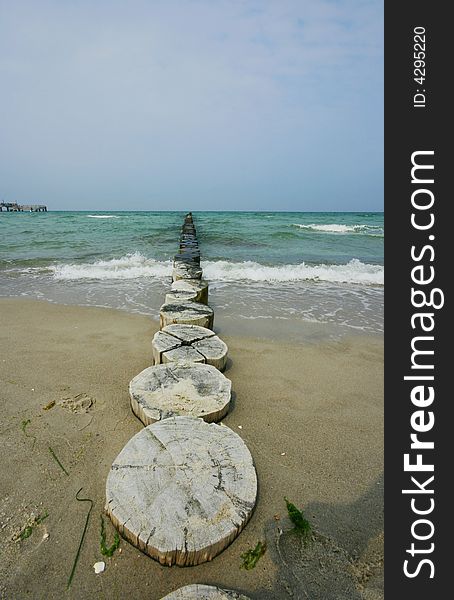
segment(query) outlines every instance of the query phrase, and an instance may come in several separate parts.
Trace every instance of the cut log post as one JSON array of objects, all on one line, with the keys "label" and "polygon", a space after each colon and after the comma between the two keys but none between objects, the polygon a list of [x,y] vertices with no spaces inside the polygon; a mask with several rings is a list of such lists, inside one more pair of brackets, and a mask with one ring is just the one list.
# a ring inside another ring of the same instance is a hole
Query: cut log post
[{"label": "cut log post", "polygon": [[195,238],[197,234],[196,233],[196,229],[194,225],[192,224],[184,224],[181,231],[181,235],[184,236],[191,236]]},{"label": "cut log post", "polygon": [[160,600],[250,600],[250,598],[235,591],[202,584],[192,584],[178,589],[165,596]]},{"label": "cut log post", "polygon": [[168,334],[161,331],[158,331],[154,336],[152,342],[152,350],[153,364],[162,364],[162,353],[179,347],[181,344],[181,342],[173,336]]},{"label": "cut log post", "polygon": [[177,348],[166,352],[162,354],[162,364],[179,362],[188,363],[206,363],[205,357],[194,348],[191,346],[181,346]]},{"label": "cut log post", "polygon": [[183,247],[179,249],[177,256],[186,256],[184,255],[193,256],[197,258],[200,258],[200,250],[198,246],[199,245],[184,245]]},{"label": "cut log post", "polygon": [[174,256],[173,266],[178,267],[183,264],[190,266],[188,267],[200,268],[200,257],[195,254],[187,253],[189,254],[178,254]]},{"label": "cut log post", "polygon": [[166,294],[165,299],[165,304],[169,304],[181,302],[197,302],[198,295],[197,290],[193,289],[191,291],[187,290],[175,290],[170,292]]},{"label": "cut log post", "polygon": [[185,415],[202,418],[208,422],[218,421],[228,412],[231,399],[231,382],[214,367],[204,364],[172,362],[168,364],[155,365],[144,370],[131,380],[129,387],[131,406],[134,413],[145,425],[176,415]]},{"label": "cut log post", "polygon": [[186,264],[190,266],[200,267],[200,256],[197,256],[197,253],[187,253],[183,254],[178,254],[174,256],[174,260],[173,267],[180,265],[182,263]]},{"label": "cut log post", "polygon": [[182,259],[186,256],[191,257],[200,258],[200,249],[197,247],[184,247],[179,249],[178,253],[175,255],[175,259],[179,260],[178,259],[178,258]]},{"label": "cut log post", "polygon": [[193,344],[191,343],[212,337],[216,334],[210,329],[200,326],[181,324],[174,324],[167,326],[163,329],[163,333],[165,333],[179,339],[183,344],[188,345]]},{"label": "cut log post", "polygon": [[[226,366],[228,351],[227,345],[217,336],[213,336],[193,343],[192,347],[200,353],[204,358],[206,363],[213,366],[219,370],[224,371]],[[164,352],[163,356],[167,357],[172,350]]]},{"label": "cut log post", "polygon": [[250,518],[256,501],[257,491],[257,477],[250,452],[241,438],[227,427],[207,423],[202,420],[189,417],[172,417],[146,427],[131,439],[116,458],[108,475],[106,487],[106,512],[123,537],[162,564],[185,566],[201,564],[214,558],[234,540]]},{"label": "cut log post", "polygon": [[171,291],[188,291],[197,290],[197,295],[194,301],[200,302],[206,304],[208,303],[208,282],[203,280],[199,280],[179,279],[181,280],[174,281],[171,286]]},{"label": "cut log post", "polygon": [[171,324],[190,324],[205,327],[212,329],[214,320],[214,313],[210,306],[195,302],[177,302],[179,303],[167,304],[162,305],[160,309],[160,329]]},{"label": "cut log post", "polygon": [[176,264],[174,264],[173,271],[173,282],[181,279],[200,280],[203,272],[200,266],[194,264],[180,263],[179,262]]},{"label": "cut log post", "polygon": [[197,235],[195,231],[183,231],[180,236],[179,240],[181,245],[182,242],[191,244],[192,249],[199,249],[198,240]]},{"label": "cut log post", "polygon": [[199,247],[197,239],[190,237],[186,239],[180,239],[180,248],[185,248],[198,249]]},{"label": "cut log post", "polygon": [[[228,351],[227,345],[212,331],[206,328],[187,325],[170,325],[155,334],[152,343],[152,351],[154,364],[182,361],[195,362],[204,362],[223,372],[226,366]],[[169,338],[173,338],[173,343]],[[176,342],[180,346],[175,346]]]}]

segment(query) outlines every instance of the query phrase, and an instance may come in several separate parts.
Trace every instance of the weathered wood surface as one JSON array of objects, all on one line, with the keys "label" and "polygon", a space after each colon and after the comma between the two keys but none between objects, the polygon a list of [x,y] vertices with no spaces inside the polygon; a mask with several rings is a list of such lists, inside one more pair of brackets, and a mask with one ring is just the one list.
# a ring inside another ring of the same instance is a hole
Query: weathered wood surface
[{"label": "weathered wood surface", "polygon": [[160,325],[161,329],[170,324],[190,324],[205,327],[212,329],[214,320],[214,312],[209,306],[196,302],[176,302],[178,303],[165,304],[160,307]]},{"label": "weathered wood surface", "polygon": [[186,344],[188,344],[214,336],[215,334],[212,330],[201,326],[181,324],[172,324],[164,328],[162,332],[177,338]]},{"label": "weathered wood surface", "polygon": [[185,245],[179,249],[178,253],[174,256],[183,259],[187,256],[193,258],[193,257],[198,258],[200,259],[200,255],[201,255],[198,245],[194,245],[190,244],[192,245]]},{"label": "weathered wood surface", "polygon": [[162,364],[177,362],[192,363],[206,363],[206,360],[204,356],[194,348],[191,346],[181,346],[177,348],[166,352],[162,354]]},{"label": "weathered wood surface", "polygon": [[123,537],[162,564],[186,566],[195,565],[211,560],[234,540],[250,518],[256,501],[257,491],[257,477],[250,452],[239,436],[227,427],[205,422],[201,419],[186,417],[172,417],[146,427],[131,439],[116,458],[108,475],[106,487],[106,512]]},{"label": "weathered wood surface", "polygon": [[180,239],[180,248],[189,248],[198,249],[199,245],[197,239],[192,236],[182,236]]},{"label": "weathered wood surface", "polygon": [[196,230],[194,226],[183,226],[181,233],[180,239],[189,239],[189,238],[193,239],[197,239],[197,237]]},{"label": "weathered wood surface", "polygon": [[[200,353],[205,359],[206,363],[213,366],[223,372],[226,366],[228,351],[227,345],[217,336],[213,336],[193,343],[192,347]],[[170,352],[166,351],[163,356],[167,356]]]},{"label": "weathered wood surface", "polygon": [[194,249],[184,248],[179,250],[181,251],[174,256],[174,265],[182,263],[187,263],[185,264],[200,266],[200,251]]},{"label": "weathered wood surface", "polygon": [[193,363],[170,362],[148,367],[131,380],[129,388],[131,407],[135,415],[146,425],[177,415],[184,415],[202,418],[208,422],[219,421],[228,412],[231,399],[231,382],[214,367],[210,365]]},{"label": "weathered wood surface", "polygon": [[175,338],[175,336],[170,335],[159,330],[154,336],[152,342],[152,348],[153,364],[158,364],[162,363],[162,353],[179,347],[181,344],[180,340]]},{"label": "weathered wood surface", "polygon": [[208,303],[208,282],[204,280],[180,279],[181,280],[174,281],[171,286],[171,291],[196,291],[197,295],[195,301],[200,302],[206,304]]},{"label": "weathered wood surface", "polygon": [[232,590],[228,590],[212,586],[201,584],[193,584],[178,589],[165,596],[160,600],[250,600],[249,597]]},{"label": "weathered wood surface", "polygon": [[[228,350],[227,346],[213,331],[206,328],[187,325],[171,325],[163,328],[163,330],[156,333],[152,341],[152,345],[153,363],[156,364],[179,361],[202,362],[213,366],[222,372],[225,369],[227,360]],[[176,342],[180,346],[175,346]]]},{"label": "weathered wood surface", "polygon": [[175,290],[167,293],[165,297],[165,304],[170,304],[180,302],[186,302],[190,301],[197,302],[198,293],[196,289],[192,289],[191,291],[187,290]]},{"label": "weathered wood surface", "polygon": [[200,280],[203,272],[201,268],[197,265],[193,265],[185,263],[178,263],[174,264],[173,271],[173,280],[176,281],[182,279],[196,279]]}]

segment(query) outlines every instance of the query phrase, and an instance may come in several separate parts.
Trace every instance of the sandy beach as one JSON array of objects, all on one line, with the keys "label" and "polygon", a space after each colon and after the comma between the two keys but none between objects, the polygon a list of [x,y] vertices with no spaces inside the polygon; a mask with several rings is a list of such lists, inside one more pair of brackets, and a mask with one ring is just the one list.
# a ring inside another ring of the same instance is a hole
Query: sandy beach
[{"label": "sandy beach", "polygon": [[[157,600],[174,589],[190,583],[206,583],[240,591],[254,599],[301,598],[332,600],[377,600],[383,597],[383,339],[378,336],[354,336],[335,341],[319,341],[290,344],[256,337],[229,336],[228,326],[221,333],[229,348],[230,359],[226,374],[233,382],[234,406],[222,422],[243,437],[253,456],[259,480],[259,497],[252,519],[236,540],[212,562],[191,568],[163,567],[123,540],[111,559],[100,553],[100,519],[103,514],[106,476],[113,461],[128,440],[143,427],[129,408],[128,382],[151,362],[151,339],[159,324],[149,318],[110,309],[67,306],[21,299],[0,299],[0,443],[1,498],[0,505],[0,594],[6,599],[117,598]],[[313,540],[306,546],[293,534],[286,511],[284,496],[304,511],[313,528]],[[266,539],[267,551],[252,571],[241,569],[241,554]],[[81,487],[80,497],[93,499],[93,507],[71,588],[66,589],[90,504],[75,499]],[[92,564],[105,559],[106,571],[96,576]],[[112,543],[115,528],[106,519],[107,543]]]}]

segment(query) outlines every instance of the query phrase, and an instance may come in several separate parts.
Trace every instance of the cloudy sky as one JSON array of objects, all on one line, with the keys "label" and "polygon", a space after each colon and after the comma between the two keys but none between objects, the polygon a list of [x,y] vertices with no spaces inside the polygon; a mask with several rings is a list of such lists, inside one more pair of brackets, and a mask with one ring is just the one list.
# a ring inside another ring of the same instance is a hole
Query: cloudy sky
[{"label": "cloudy sky", "polygon": [[50,209],[111,210],[383,210],[383,4],[377,0],[0,0],[0,200],[45,203]]}]

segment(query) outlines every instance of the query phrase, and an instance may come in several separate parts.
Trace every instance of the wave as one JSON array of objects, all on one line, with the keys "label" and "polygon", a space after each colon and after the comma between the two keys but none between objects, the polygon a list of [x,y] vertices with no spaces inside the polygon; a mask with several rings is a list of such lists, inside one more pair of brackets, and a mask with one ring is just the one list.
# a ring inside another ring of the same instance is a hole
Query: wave
[{"label": "wave", "polygon": [[227,281],[238,280],[246,280],[260,282],[324,281],[334,283],[346,283],[376,285],[384,285],[384,266],[368,264],[352,258],[347,264],[339,265],[311,265],[304,263],[292,265],[268,266],[250,261],[239,263],[231,263],[227,261],[219,261],[202,263],[205,278],[209,280]]},{"label": "wave", "polygon": [[[288,282],[309,281],[371,285],[384,285],[384,269],[382,265],[367,264],[353,258],[348,264],[336,265],[310,265],[306,263],[269,266],[251,261],[240,262],[216,261],[208,261],[202,262],[205,278],[214,282],[218,281],[281,282]],[[134,279],[142,277],[164,278],[170,276],[172,271],[172,261],[158,261],[148,258],[137,252],[117,259],[78,264],[63,264],[49,267],[56,280],[72,280],[95,279],[101,280],[116,279]]]},{"label": "wave", "polygon": [[334,224],[302,224],[294,223],[293,226],[306,230],[324,233],[364,233],[376,237],[383,237],[383,228],[379,226],[367,225],[356,225]]},{"label": "wave", "polygon": [[107,219],[117,219],[121,218],[120,216],[112,215],[87,215],[87,218]]},{"label": "wave", "polygon": [[57,265],[49,267],[52,272],[55,279],[64,280],[97,279],[101,280],[116,279],[135,279],[141,277],[163,277],[171,275],[172,265],[171,261],[158,261],[148,258],[137,252],[136,253],[127,255],[118,259],[102,260],[91,263]]}]

